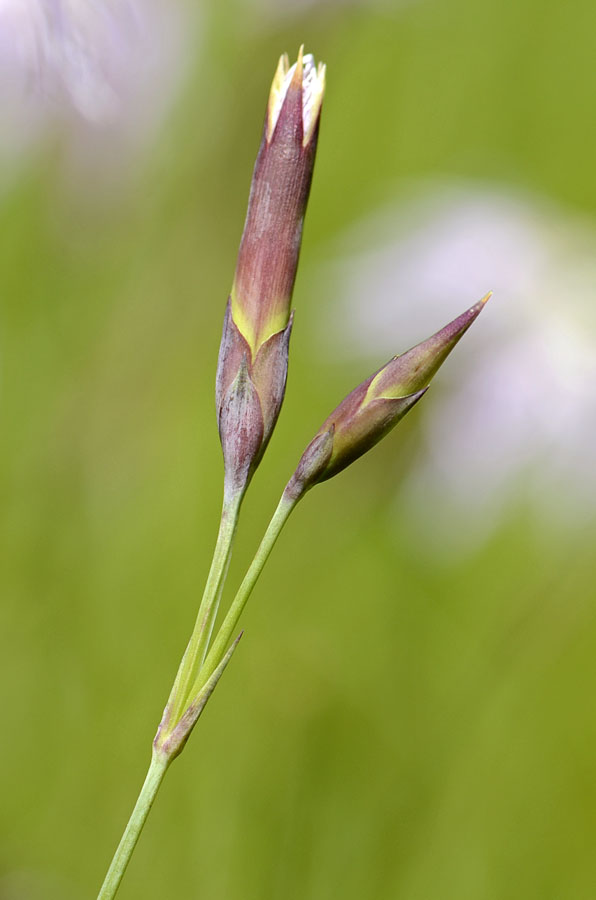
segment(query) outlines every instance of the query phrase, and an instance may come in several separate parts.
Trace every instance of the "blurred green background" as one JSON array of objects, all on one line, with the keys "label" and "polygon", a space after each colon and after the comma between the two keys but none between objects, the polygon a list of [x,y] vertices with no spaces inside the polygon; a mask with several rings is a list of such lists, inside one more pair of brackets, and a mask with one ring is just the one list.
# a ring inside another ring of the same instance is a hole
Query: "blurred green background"
[{"label": "blurred green background", "polygon": [[[397,4],[255,5],[239,2],[186,7],[185,71],[160,127],[123,167],[96,178],[69,175],[68,136],[52,130],[25,159],[3,161],[0,197],[0,410],[0,544],[2,743],[0,899],[94,898],[144,776],[150,744],[195,613],[216,533],[222,468],[214,415],[213,381],[225,301],[232,277],[269,84],[280,52],[294,53],[301,42],[328,66],[328,90],[294,303],[297,310],[287,399],[274,439],[247,498],[227,590],[238,584],[298,455],[328,412],[372,367],[361,359],[323,355],[319,313],[334,285],[318,286],[317,273],[338,236],[412,177],[477,178],[536,192],[596,222],[595,11],[593,2],[430,0]],[[422,423],[438,411],[440,388],[382,446],[337,479],[313,491],[282,536],[244,617],[245,638],[184,754],[169,773],[122,887],[121,898],[208,898],[212,900],[399,900],[592,900],[596,891],[596,634],[594,517],[554,531],[527,503],[513,504],[489,536],[466,555],[423,552],[395,498],[421,442]],[[437,327],[478,298],[473,294],[436,321]],[[491,328],[490,306],[474,328],[486,336]],[[462,360],[476,339],[473,329],[461,345]]]}]

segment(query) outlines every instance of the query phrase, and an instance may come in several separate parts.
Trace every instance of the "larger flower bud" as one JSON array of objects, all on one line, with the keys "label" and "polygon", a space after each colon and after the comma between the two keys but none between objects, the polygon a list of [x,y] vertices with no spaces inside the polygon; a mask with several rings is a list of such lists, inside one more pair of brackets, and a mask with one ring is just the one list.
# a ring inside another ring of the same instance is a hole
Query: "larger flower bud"
[{"label": "larger flower bud", "polygon": [[261,143],[254,170],[245,225],[239,251],[234,281],[227,308],[219,357],[216,394],[219,430],[224,454],[227,489],[240,492],[246,487],[265,450],[280,411],[286,385],[288,348],[291,326],[290,305],[298,262],[303,222],[311,184],[325,81],[325,68],[320,64],[316,68],[312,55],[303,55],[301,48],[296,62],[290,67],[287,55],[281,57],[270,92]]},{"label": "larger flower bud", "polygon": [[395,357],[351,392],[325,421],[305,451],[286,489],[288,499],[296,500],[310,487],[335,475],[373,446],[392,429],[425,393],[432,378],[463,335],[482,310],[490,294],[480,301],[434,335],[401,355]]}]

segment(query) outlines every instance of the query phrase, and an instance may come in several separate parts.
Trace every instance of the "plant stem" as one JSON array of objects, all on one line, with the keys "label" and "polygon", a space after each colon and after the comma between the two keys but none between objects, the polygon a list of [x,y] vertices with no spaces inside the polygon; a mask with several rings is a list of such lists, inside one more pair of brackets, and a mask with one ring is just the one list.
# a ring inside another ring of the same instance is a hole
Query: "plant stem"
[{"label": "plant stem", "polygon": [[99,893],[97,900],[110,900],[115,896],[127,866],[154,800],[169,764],[169,759],[161,755],[153,754],[150,766],[139,796]]},{"label": "plant stem", "polygon": [[[227,649],[241,614],[278,537],[297,501],[284,492],[251,565],[205,659],[204,655],[210,637],[229,560],[242,496],[235,498],[234,502],[224,506],[221,524],[210,573],[193,633],[179,669],[158,734],[163,728],[166,738],[172,735],[183,713],[204,688],[216,671],[220,669],[204,700],[208,699],[233,651],[233,647]],[[169,764],[182,748],[177,746],[171,755],[160,751],[160,744],[155,744],[151,765],[132,814],[108,871],[97,900],[111,900],[115,895],[157,792]],[[194,726],[195,718],[189,724],[182,746]]]},{"label": "plant stem", "polygon": [[225,493],[217,540],[209,573],[192,634],[178,671],[167,706],[169,724],[173,727],[185,710],[191,698],[190,689],[205,658],[230,560],[238,520],[239,512],[244,492],[236,492],[230,499]]},{"label": "plant stem", "polygon": [[255,556],[227,613],[205,661],[201,667],[190,694],[194,696],[213,673],[223,657],[237,625],[239,618],[281,531],[298,500],[288,497],[284,492]]}]

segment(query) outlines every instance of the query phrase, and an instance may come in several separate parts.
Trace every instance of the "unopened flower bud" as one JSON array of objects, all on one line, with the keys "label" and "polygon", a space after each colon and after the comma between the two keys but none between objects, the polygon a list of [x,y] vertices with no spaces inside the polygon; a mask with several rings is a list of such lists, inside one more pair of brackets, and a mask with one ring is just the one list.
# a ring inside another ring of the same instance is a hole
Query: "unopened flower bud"
[{"label": "unopened flower bud", "polygon": [[482,310],[490,295],[488,295],[430,338],[391,360],[352,391],[325,421],[305,451],[286,489],[287,498],[295,500],[313,485],[328,479],[342,470],[382,439],[425,393],[432,378],[454,347]]},{"label": "unopened flower bud", "polygon": [[[315,67],[312,55],[303,55],[301,47],[296,63],[290,66],[287,55],[281,57],[270,92],[261,143],[254,170],[245,225],[239,251],[235,276],[226,314],[219,358],[216,397],[220,435],[224,452],[228,488],[238,491],[245,488],[265,449],[279,414],[285,390],[289,339],[291,328],[290,305],[298,262],[303,222],[311,184],[325,81],[325,66]],[[237,379],[242,366],[245,370],[240,383]],[[240,420],[244,426],[234,431]],[[252,417],[248,428],[246,416]]]}]

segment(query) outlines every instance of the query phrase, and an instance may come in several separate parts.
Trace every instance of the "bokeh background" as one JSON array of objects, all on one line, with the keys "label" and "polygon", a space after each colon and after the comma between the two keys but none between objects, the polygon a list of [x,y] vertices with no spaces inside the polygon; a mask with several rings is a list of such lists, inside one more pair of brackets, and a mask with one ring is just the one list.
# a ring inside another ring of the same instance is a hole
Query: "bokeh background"
[{"label": "bokeh background", "polygon": [[595,53],[596,11],[592,0],[405,0],[401,2],[99,2],[4,0],[0,5],[0,544],[2,749],[0,899],[94,898],[144,775],[153,734],[193,620],[216,534],[222,469],[213,408],[213,381],[225,301],[231,281],[267,94],[278,55],[303,43],[328,65],[328,86],[298,282],[289,386],[279,427],[246,501],[227,595],[238,584],[298,455],[331,408],[375,366],[433,332],[492,288],[495,297],[441,372],[428,396],[389,439],[351,469],[309,495],[280,540],[245,615],[242,645],[183,755],[169,774],[124,882],[121,898],[208,898],[212,900],[592,900],[596,892],[596,521],[596,180]]}]

